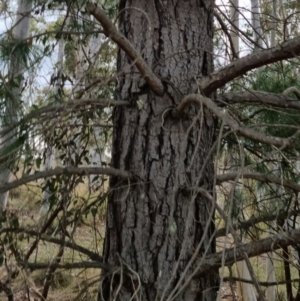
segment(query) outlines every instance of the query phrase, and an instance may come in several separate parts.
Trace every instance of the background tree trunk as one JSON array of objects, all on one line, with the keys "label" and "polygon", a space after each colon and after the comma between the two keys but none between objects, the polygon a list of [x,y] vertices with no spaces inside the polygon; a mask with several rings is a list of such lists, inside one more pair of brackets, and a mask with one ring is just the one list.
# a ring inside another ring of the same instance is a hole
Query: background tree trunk
[{"label": "background tree trunk", "polygon": [[201,257],[207,247],[207,254],[213,253],[215,249],[214,239],[209,242],[215,227],[209,218],[213,205],[202,195],[190,187],[204,187],[212,194],[214,171],[212,157],[208,154],[214,140],[215,121],[209,112],[192,104],[179,119],[173,119],[167,114],[167,110],[175,106],[190,92],[197,79],[210,74],[213,69],[213,1],[207,0],[173,1],[125,0],[120,4],[119,28],[140,53],[157,75],[164,80],[166,91],[162,97],[156,95],[149,89],[133,64],[123,52],[119,51],[117,67],[119,83],[116,92],[117,100],[128,100],[132,102],[132,107],[119,107],[114,109],[113,117],[114,127],[112,161],[113,167],[133,172],[139,180],[131,183],[112,178],[110,184],[112,191],[108,200],[107,223],[104,251],[105,262],[123,264],[122,276],[108,277],[102,279],[99,300],[109,300],[115,297],[118,300],[129,300],[136,293],[144,300],[171,300],[172,296],[177,300],[215,300],[218,287],[218,271],[213,271],[193,279],[183,293],[176,297],[173,290],[206,230],[207,232],[199,252]]},{"label": "background tree trunk", "polygon": [[[16,123],[20,114],[21,98],[23,79],[23,75],[25,71],[26,59],[19,44],[13,51],[12,51],[8,69],[10,83],[12,86],[10,97],[5,98],[5,112],[3,118],[3,127],[9,126]],[[27,0],[19,0],[18,3],[17,16],[13,28],[13,34],[12,38],[15,40],[22,40],[27,38],[29,33],[30,17],[32,6],[32,2]],[[15,162],[17,151],[13,150],[8,158],[4,159],[0,169],[0,185],[9,181],[12,175],[11,169]],[[17,130],[15,129],[0,139],[0,148],[5,149],[12,145],[16,139]],[[3,212],[6,208],[8,197],[8,192],[0,193],[0,217],[2,216]]]},{"label": "background tree trunk", "polygon": [[263,34],[260,19],[260,10],[259,1],[257,0],[251,0],[251,6],[252,22],[253,34],[254,40],[257,44],[254,48],[258,50],[263,47]]},{"label": "background tree trunk", "polygon": [[[239,0],[231,0],[230,3],[230,16],[231,20],[235,26],[231,26],[231,33],[230,31],[231,38],[233,43],[234,51],[232,49],[232,52],[236,53],[239,58],[239,36],[237,28],[239,29]],[[233,54],[232,53],[232,58],[233,58]]]}]

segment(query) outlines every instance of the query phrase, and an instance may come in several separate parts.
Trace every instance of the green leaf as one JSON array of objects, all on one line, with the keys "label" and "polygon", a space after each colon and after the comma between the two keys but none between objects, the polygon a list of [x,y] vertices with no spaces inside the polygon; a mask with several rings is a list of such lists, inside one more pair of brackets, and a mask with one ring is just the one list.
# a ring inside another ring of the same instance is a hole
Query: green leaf
[{"label": "green leaf", "polygon": [[97,212],[97,208],[93,208],[92,207],[91,212],[94,218],[96,216]]},{"label": "green leaf", "polygon": [[42,159],[43,158],[39,157],[36,159],[36,165],[38,169],[39,169],[41,165]]}]

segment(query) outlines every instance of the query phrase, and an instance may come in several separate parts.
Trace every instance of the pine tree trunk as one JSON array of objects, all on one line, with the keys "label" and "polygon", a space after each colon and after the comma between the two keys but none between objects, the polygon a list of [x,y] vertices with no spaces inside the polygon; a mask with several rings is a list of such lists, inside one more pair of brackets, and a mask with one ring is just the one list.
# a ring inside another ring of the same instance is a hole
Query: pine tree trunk
[{"label": "pine tree trunk", "polygon": [[[137,300],[171,300],[173,290],[203,236],[206,227],[208,231],[205,236],[198,257],[202,256],[206,247],[209,254],[215,252],[215,241],[209,242],[214,230],[213,221],[208,217],[212,211],[212,204],[194,188],[203,187],[212,194],[214,173],[212,157],[209,152],[214,141],[215,122],[210,113],[196,105],[190,105],[179,119],[172,119],[168,113],[169,109],[179,104],[183,97],[192,91],[192,87],[199,78],[209,75],[213,68],[213,0],[169,1],[146,0],[123,0],[120,6],[119,29],[136,48],[154,71],[165,83],[166,91],[163,96],[156,96],[145,83],[134,66],[123,51],[119,51],[117,67],[119,84],[116,91],[116,100],[125,100],[133,102],[131,107],[118,107],[114,109],[113,118],[114,126],[112,163],[113,167],[132,172],[137,180],[129,183],[113,177],[110,182],[111,193],[108,200],[106,235],[104,249],[104,261],[123,266],[122,272],[102,279],[100,287],[99,300],[130,300],[136,292]],[[186,288],[175,300],[202,300],[215,301],[218,288],[218,271],[212,271],[203,275],[195,277]],[[190,268],[185,278],[192,272]]]}]

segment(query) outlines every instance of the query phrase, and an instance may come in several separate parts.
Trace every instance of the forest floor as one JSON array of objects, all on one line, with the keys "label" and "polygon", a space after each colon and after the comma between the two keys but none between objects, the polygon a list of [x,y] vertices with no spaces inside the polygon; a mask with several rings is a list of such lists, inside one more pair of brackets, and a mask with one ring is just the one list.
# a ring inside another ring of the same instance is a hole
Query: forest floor
[{"label": "forest floor", "polygon": [[[89,269],[81,268],[71,270],[57,269],[54,274],[52,284],[48,295],[47,300],[54,301],[95,300],[98,292],[100,275],[100,269],[90,268]],[[41,197],[41,193],[34,185],[30,189],[24,187],[20,187],[11,191],[8,209],[8,215],[10,216],[14,214],[19,217],[19,227],[25,227],[38,231],[37,224]],[[104,238],[105,224],[103,211],[99,210],[94,214],[90,213],[83,217],[83,222],[78,225],[73,232],[72,228],[66,229],[71,233],[72,241],[98,254],[102,254],[102,249]],[[18,276],[9,283],[11,286],[14,297],[14,301],[43,300],[41,297],[45,279],[46,269],[38,269],[30,271],[23,269],[18,269]],[[59,250],[59,246],[41,241],[30,257],[29,262],[34,263],[51,263],[56,256]],[[14,271],[18,268],[11,250],[3,249],[6,255],[5,259],[0,269],[0,281],[2,282],[9,278],[7,272]],[[232,287],[225,280],[220,290],[221,299],[225,301],[238,301],[241,299],[237,292],[236,283]],[[88,261],[89,258],[76,251],[66,248],[61,259],[61,263],[70,263]],[[251,259],[255,273],[260,281],[265,281],[265,256],[262,256]],[[24,238],[19,235],[14,242],[20,253],[26,254],[35,238]],[[218,239],[217,243],[218,251],[225,247],[233,247],[233,241],[228,239],[224,245],[224,239]],[[87,195],[86,185],[82,185],[78,192],[78,197],[83,197]],[[281,275],[283,269],[278,265],[276,268],[276,273],[279,277],[278,282],[285,277]],[[0,301],[7,300],[5,293],[0,291]],[[225,277],[228,277],[229,273],[226,267],[223,272]],[[0,250],[3,242],[0,237]],[[279,292],[284,289],[277,286]],[[233,274],[235,270],[233,266]]]}]

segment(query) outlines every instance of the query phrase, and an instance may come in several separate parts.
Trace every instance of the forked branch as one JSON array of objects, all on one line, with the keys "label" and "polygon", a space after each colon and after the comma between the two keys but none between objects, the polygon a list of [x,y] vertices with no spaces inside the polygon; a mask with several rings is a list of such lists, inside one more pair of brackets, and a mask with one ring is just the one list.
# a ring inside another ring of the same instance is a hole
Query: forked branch
[{"label": "forked branch", "polygon": [[290,147],[293,143],[298,134],[298,132],[293,136],[287,139],[285,138],[279,138],[271,136],[267,136],[260,132],[254,130],[250,128],[244,127],[238,123],[235,119],[233,119],[226,109],[220,109],[211,99],[201,95],[197,94],[191,94],[186,96],[182,101],[176,108],[171,111],[171,115],[174,119],[180,116],[188,105],[192,103],[196,103],[201,104],[205,106],[233,130],[237,134],[249,139],[253,141],[259,142],[271,145],[282,148]]}]

